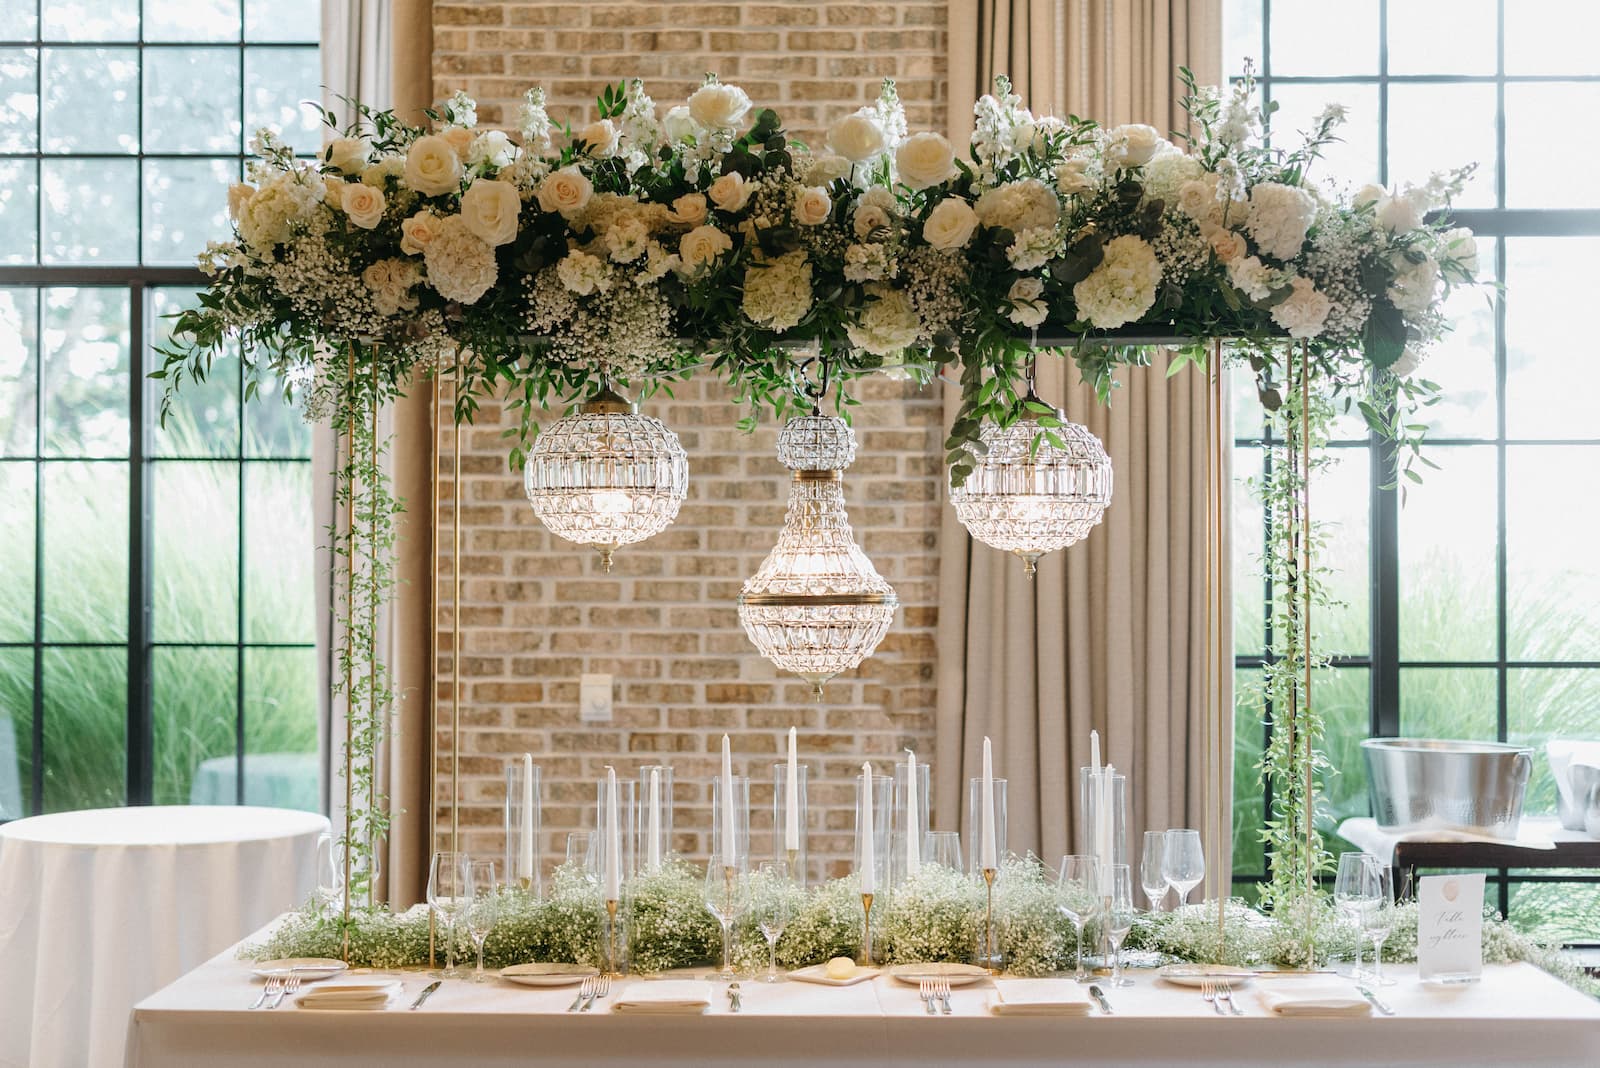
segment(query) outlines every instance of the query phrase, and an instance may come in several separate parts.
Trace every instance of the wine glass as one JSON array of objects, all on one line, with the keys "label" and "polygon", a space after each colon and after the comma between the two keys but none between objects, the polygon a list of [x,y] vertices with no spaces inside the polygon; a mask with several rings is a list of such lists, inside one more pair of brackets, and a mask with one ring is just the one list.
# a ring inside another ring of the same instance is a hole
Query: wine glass
[{"label": "wine glass", "polygon": [[760,863],[757,874],[757,885],[752,894],[751,907],[756,924],[769,945],[769,967],[765,982],[772,983],[783,981],[777,972],[775,955],[776,945],[788,923],[790,903],[788,893],[790,875],[787,861],[774,860]]},{"label": "wine glass", "polygon": [[1128,864],[1112,864],[1110,868],[1111,874],[1110,885],[1111,893],[1106,908],[1106,920],[1108,936],[1113,952],[1113,970],[1109,982],[1112,987],[1132,986],[1133,980],[1123,977],[1121,967],[1121,945],[1131,930],[1135,915],[1135,904],[1132,892],[1131,871]]},{"label": "wine glass", "polygon": [[1143,837],[1143,849],[1140,870],[1142,889],[1149,903],[1150,911],[1154,913],[1161,911],[1161,905],[1169,888],[1169,884],[1163,872],[1165,849],[1165,833],[1158,831],[1145,831]]},{"label": "wine glass", "polygon": [[746,879],[747,861],[741,856],[735,857],[732,864],[726,864],[718,851],[712,854],[707,865],[703,897],[708,909],[718,921],[721,927],[723,947],[721,970],[708,978],[726,981],[735,978],[731,957],[732,949],[732,927],[735,920],[742,915],[747,904]]},{"label": "wine glass", "polygon": [[956,871],[964,871],[959,832],[951,831],[930,831],[925,835],[923,855],[927,862],[941,865]]},{"label": "wine glass", "polygon": [[1186,904],[1187,894],[1204,879],[1205,868],[1199,831],[1191,829],[1168,829],[1165,834],[1162,869],[1163,877],[1177,892],[1177,907]]},{"label": "wine glass", "polygon": [[474,860],[470,862],[471,884],[471,896],[466,908],[467,929],[477,954],[477,963],[472,982],[479,983],[485,982],[484,961],[484,945],[498,918],[499,890],[494,862],[490,860]]},{"label": "wine glass", "polygon": [[446,931],[447,962],[444,971],[435,973],[439,978],[461,978],[465,974],[454,966],[455,922],[472,895],[470,858],[466,853],[442,851],[434,854],[431,861],[427,893],[428,904],[439,920],[443,921]]},{"label": "wine glass", "polygon": [[1093,917],[1097,908],[1100,878],[1097,858],[1085,855],[1067,855],[1062,857],[1058,874],[1056,900],[1058,909],[1074,926],[1077,946],[1075,980],[1081,984],[1092,980],[1084,965],[1082,932],[1085,922]]},{"label": "wine glass", "polygon": [[1374,962],[1370,980],[1377,985],[1393,986],[1396,981],[1383,977],[1381,957],[1382,945],[1392,931],[1395,923],[1395,912],[1391,868],[1375,857],[1371,857],[1365,864],[1367,894],[1361,905],[1361,927],[1374,946]]},{"label": "wine glass", "polygon": [[597,879],[597,867],[595,853],[595,835],[588,831],[569,832],[567,838],[565,860],[565,865],[574,865],[590,879]]},{"label": "wine glass", "polygon": [[1356,929],[1355,958],[1354,964],[1349,974],[1351,978],[1359,978],[1362,974],[1362,947],[1363,935],[1360,922],[1362,907],[1369,894],[1366,871],[1368,862],[1376,859],[1372,854],[1364,852],[1345,852],[1340,855],[1334,889],[1335,904],[1340,914]]},{"label": "wine glass", "polygon": [[314,871],[316,880],[315,897],[319,910],[325,915],[332,915],[336,910],[336,904],[341,898],[343,887],[342,852],[334,835],[324,831],[317,839]]}]

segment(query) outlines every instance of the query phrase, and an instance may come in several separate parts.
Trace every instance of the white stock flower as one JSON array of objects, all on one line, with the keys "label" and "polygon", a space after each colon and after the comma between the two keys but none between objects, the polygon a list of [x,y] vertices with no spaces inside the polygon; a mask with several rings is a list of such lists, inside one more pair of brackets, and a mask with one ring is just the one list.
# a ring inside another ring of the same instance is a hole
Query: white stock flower
[{"label": "white stock flower", "polygon": [[811,187],[800,190],[795,199],[793,209],[794,220],[801,225],[812,226],[820,225],[830,217],[833,205],[830,197],[825,189],[820,187]]},{"label": "white stock flower", "polygon": [[1281,284],[1277,272],[1267,266],[1257,256],[1249,256],[1232,261],[1227,264],[1230,282],[1248,298],[1253,301],[1260,301],[1266,299]]},{"label": "white stock flower", "polygon": [[646,253],[649,243],[649,230],[643,219],[636,215],[632,215],[620,219],[606,231],[605,240],[606,246],[612,260],[619,263],[631,263]]},{"label": "white stock flower", "polygon": [[1430,308],[1437,294],[1439,278],[1439,270],[1436,262],[1430,258],[1425,257],[1419,262],[1413,263],[1404,254],[1395,254],[1390,258],[1395,274],[1386,291],[1386,295],[1394,306],[1403,312],[1419,316]]},{"label": "white stock flower", "polygon": [[805,184],[815,186],[825,186],[833,181],[849,176],[852,168],[850,161],[839,155],[828,153],[811,156],[804,178]]},{"label": "white stock flower", "polygon": [[1017,232],[1013,242],[1007,250],[1008,261],[1015,270],[1024,271],[1037,269],[1062,252],[1063,245],[1055,227],[1027,229]]},{"label": "white stock flower", "polygon": [[370,141],[359,137],[341,137],[330,141],[323,153],[324,162],[344,175],[356,176],[365,168],[371,149]]},{"label": "white stock flower", "polygon": [[610,119],[600,119],[586,126],[576,135],[576,139],[582,142],[586,153],[596,158],[609,158],[617,153],[620,137],[617,127]]},{"label": "white stock flower", "polygon": [[827,145],[834,153],[856,164],[872,160],[884,153],[888,148],[888,142],[884,130],[874,118],[864,114],[856,113],[841,118],[832,125],[827,134]]},{"label": "white stock flower", "polygon": [[256,191],[255,187],[247,183],[237,182],[230,185],[227,196],[227,208],[230,218],[237,222],[249,201]]},{"label": "white stock flower", "polygon": [[662,130],[665,137],[671,142],[680,144],[694,138],[697,132],[697,126],[691,114],[689,107],[685,105],[677,105],[668,110],[662,119]]},{"label": "white stock flower", "polygon": [[1089,276],[1075,284],[1073,292],[1079,316],[1098,328],[1111,329],[1138,320],[1153,304],[1162,273],[1159,261],[1149,243],[1134,235],[1122,235],[1105,244],[1103,261]]},{"label": "white stock flower", "polygon": [[872,354],[886,357],[898,355],[915,342],[920,328],[920,322],[908,298],[902,291],[881,283],[873,283],[864,287],[870,299],[863,307],[856,322],[847,325],[847,334],[854,347]]},{"label": "white stock flower", "polygon": [[909,136],[894,152],[898,179],[911,190],[921,190],[941,184],[954,173],[954,150],[948,139],[935,132],[922,132]]},{"label": "white stock flower", "polygon": [[1271,311],[1273,320],[1294,338],[1312,338],[1320,333],[1332,307],[1330,299],[1324,294],[1317,290],[1311,280],[1302,276],[1296,276],[1289,281],[1292,288],[1291,294],[1274,306]]},{"label": "white stock flower", "polygon": [[955,197],[950,197],[939,202],[929,214],[923,224],[923,238],[933,249],[952,250],[963,248],[970,240],[979,222],[977,215],[965,200]]},{"label": "white stock flower", "polygon": [[515,239],[518,231],[518,216],[522,202],[517,187],[510,182],[484,179],[479,179],[471,184],[461,198],[460,213],[468,229],[491,247],[507,244]]},{"label": "white stock flower", "polygon": [[976,203],[975,210],[980,222],[987,227],[1008,229],[1016,232],[1020,230],[1055,226],[1060,214],[1060,203],[1054,191],[1037,178],[1025,178],[985,191]]},{"label": "white stock flower", "polygon": [[330,183],[328,188],[341,187],[339,193],[339,205],[351,222],[357,227],[370,230],[375,228],[381,220],[386,206],[383,193],[376,188],[357,182]]},{"label": "white stock flower", "polygon": [[888,247],[880,242],[850,245],[846,250],[844,262],[844,274],[847,280],[861,282],[885,280],[892,275],[894,268]]},{"label": "white stock flower", "polygon": [[1141,166],[1150,161],[1162,145],[1166,143],[1154,127],[1142,124],[1129,124],[1112,128],[1104,155],[1106,159],[1116,169],[1127,169]]},{"label": "white stock flower", "polygon": [[1007,315],[1011,321],[1025,327],[1032,328],[1041,325],[1048,316],[1048,305],[1042,300],[1043,283],[1038,277],[1026,276],[1016,280],[1010,288],[1007,295],[1008,308]]},{"label": "white stock flower", "polygon": [[1269,255],[1281,260],[1293,260],[1300,252],[1316,209],[1315,199],[1302,188],[1264,181],[1251,188],[1245,228],[1258,247]]},{"label": "white stock flower", "polygon": [[679,246],[680,271],[690,276],[697,275],[710,266],[721,254],[732,249],[732,242],[728,235],[715,227],[701,224],[682,236]]},{"label": "white stock flower", "polygon": [[463,173],[462,161],[448,141],[440,135],[425,135],[411,144],[406,155],[404,179],[407,186],[420,194],[434,196],[458,191]]},{"label": "white stock flower", "polygon": [[475,303],[496,281],[498,271],[494,250],[468,229],[464,220],[457,214],[441,219],[437,233],[425,248],[424,253],[428,282],[445,299],[465,304]]},{"label": "white stock flower", "polygon": [[746,206],[755,189],[753,184],[747,183],[741,174],[730,171],[719,176],[707,190],[707,196],[718,209],[727,212],[737,212]]},{"label": "white stock flower", "polygon": [[610,288],[610,282],[604,262],[599,258],[579,250],[571,250],[557,265],[557,275],[564,287],[570,292],[580,296],[589,295],[597,291],[604,292]]},{"label": "white stock flower", "polygon": [[371,293],[374,307],[381,315],[392,316],[402,311],[413,311],[418,305],[418,299],[412,290],[421,280],[421,272],[413,262],[395,257],[374,262],[363,271],[362,279]]},{"label": "white stock flower", "polygon": [[811,285],[812,267],[804,251],[795,251],[762,263],[753,263],[746,269],[743,289],[742,310],[751,321],[775,332],[783,332],[798,324],[810,309],[814,299]]},{"label": "white stock flower", "polygon": [[441,221],[440,217],[424,209],[401,222],[402,239],[400,243],[400,250],[407,255],[421,255],[429,244],[439,234]]},{"label": "white stock flower", "polygon": [[566,167],[552,172],[543,179],[537,189],[537,197],[541,210],[550,213],[559,213],[569,220],[578,215],[588,204],[593,193],[592,182],[575,167]]},{"label": "white stock flower", "polygon": [[688,98],[689,115],[702,127],[709,130],[731,130],[737,128],[751,108],[751,100],[744,91],[736,86],[713,83],[701,87]]},{"label": "white stock flower", "polygon": [[1087,176],[1086,171],[1090,161],[1082,157],[1075,157],[1060,164],[1055,170],[1056,188],[1061,195],[1066,196],[1074,195],[1093,189],[1094,182]]},{"label": "white stock flower", "polygon": [[467,162],[470,166],[502,169],[510,166],[516,158],[516,147],[504,132],[497,130],[489,130],[477,135],[468,147]]},{"label": "white stock flower", "polygon": [[676,198],[673,203],[672,212],[677,221],[692,227],[704,223],[708,213],[708,204],[705,196],[698,193],[689,193]]}]

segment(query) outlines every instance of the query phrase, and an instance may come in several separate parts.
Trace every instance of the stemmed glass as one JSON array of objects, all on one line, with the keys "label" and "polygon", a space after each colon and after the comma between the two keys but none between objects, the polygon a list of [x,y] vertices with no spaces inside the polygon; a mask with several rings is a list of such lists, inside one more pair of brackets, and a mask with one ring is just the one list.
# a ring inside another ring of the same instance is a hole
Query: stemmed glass
[{"label": "stemmed glass", "polygon": [[1395,912],[1391,869],[1375,857],[1371,857],[1365,865],[1366,873],[1365,884],[1368,892],[1361,905],[1362,929],[1374,945],[1374,962],[1371,981],[1378,985],[1387,986],[1394,985],[1395,981],[1384,977],[1382,972],[1381,951],[1383,943],[1392,931],[1395,923]]},{"label": "stemmed glass", "polygon": [[1140,871],[1142,889],[1149,903],[1150,912],[1161,912],[1161,905],[1169,888],[1169,884],[1163,872],[1165,849],[1165,833],[1158,831],[1145,831],[1143,837],[1143,848]]},{"label": "stemmed glass", "polygon": [[567,834],[565,861],[566,865],[576,865],[589,879],[597,879],[595,848],[595,836],[590,831],[578,831]]},{"label": "stemmed glass", "polygon": [[769,968],[765,981],[772,984],[782,981],[776,970],[776,946],[789,920],[789,899],[788,890],[790,875],[787,862],[775,860],[760,863],[757,874],[757,886],[752,896],[751,907],[756,924],[769,945]]},{"label": "stemmed glass", "polygon": [[742,857],[735,857],[731,863],[725,863],[719,851],[710,856],[706,871],[703,898],[709,911],[718,919],[721,928],[723,947],[721,971],[709,977],[726,981],[735,978],[732,960],[732,927],[735,920],[742,915],[748,902],[746,881],[747,861]]},{"label": "stemmed glass", "polygon": [[930,831],[924,837],[923,858],[926,863],[939,864],[956,871],[964,871],[959,832],[949,831]]},{"label": "stemmed glass", "polygon": [[1085,855],[1067,855],[1062,858],[1058,874],[1056,899],[1058,909],[1074,926],[1077,947],[1075,980],[1080,983],[1092,981],[1083,961],[1083,926],[1095,913],[1099,897],[1100,881],[1098,859]]},{"label": "stemmed glass", "polygon": [[1135,906],[1132,892],[1130,867],[1126,864],[1111,864],[1110,897],[1106,906],[1106,920],[1108,937],[1113,953],[1113,970],[1109,982],[1112,987],[1132,986],[1134,981],[1123,977],[1121,967],[1121,945],[1131,930],[1135,915]]},{"label": "stemmed glass", "polygon": [[499,890],[494,861],[489,860],[474,860],[470,862],[471,884],[471,895],[466,910],[468,932],[477,953],[477,963],[472,982],[481,983],[486,979],[484,969],[484,945],[498,918]]},{"label": "stemmed glass", "polygon": [[316,883],[315,897],[319,910],[325,915],[332,915],[341,897],[343,887],[342,854],[337,841],[331,833],[325,832],[319,835],[316,845],[315,870]]},{"label": "stemmed glass", "polygon": [[443,922],[446,930],[447,963],[445,970],[433,974],[441,978],[463,978],[465,973],[456,968],[454,958],[456,920],[472,897],[472,870],[469,856],[465,853],[442,851],[434,854],[431,861],[427,893],[427,899],[437,918]]},{"label": "stemmed glass", "polygon": [[1350,973],[1350,978],[1359,978],[1362,974],[1362,952],[1363,932],[1361,928],[1361,916],[1363,907],[1371,892],[1367,882],[1367,864],[1377,859],[1371,854],[1364,852],[1345,852],[1340,855],[1334,889],[1335,904],[1340,914],[1356,928],[1355,961]]},{"label": "stemmed glass", "polygon": [[1165,833],[1162,868],[1164,879],[1177,891],[1177,908],[1186,904],[1187,894],[1204,879],[1205,868],[1199,831],[1191,829],[1169,829]]}]

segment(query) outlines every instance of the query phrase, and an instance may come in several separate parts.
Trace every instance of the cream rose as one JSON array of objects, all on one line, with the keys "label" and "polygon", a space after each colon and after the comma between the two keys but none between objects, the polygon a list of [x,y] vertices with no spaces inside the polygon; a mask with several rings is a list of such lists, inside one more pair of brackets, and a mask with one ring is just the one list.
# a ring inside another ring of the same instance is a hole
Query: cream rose
[{"label": "cream rose", "polygon": [[877,205],[862,203],[857,205],[853,217],[853,230],[858,238],[864,240],[877,231],[888,227],[891,221],[887,211]]},{"label": "cream rose", "polygon": [[954,168],[954,151],[948,139],[937,133],[924,132],[911,135],[895,151],[895,162],[900,181],[910,189],[921,190],[940,184],[950,177]]},{"label": "cream rose", "polygon": [[835,153],[853,163],[862,163],[873,159],[885,152],[888,146],[886,135],[877,121],[866,115],[857,113],[840,118],[828,131],[827,140],[829,148]]},{"label": "cream rose", "polygon": [[546,176],[538,186],[537,197],[541,209],[548,213],[559,213],[571,220],[587,206],[593,193],[592,183],[576,167],[567,167],[555,171]]},{"label": "cream rose", "polygon": [[440,231],[440,218],[431,212],[421,211],[401,222],[402,239],[400,245],[401,251],[408,255],[421,255]]},{"label": "cream rose", "polygon": [[1219,262],[1227,264],[1244,257],[1248,251],[1246,242],[1242,235],[1234,231],[1216,227],[1208,234],[1208,241]]},{"label": "cream rose", "polygon": [[370,154],[370,144],[365,138],[338,138],[331,141],[323,151],[323,161],[345,175],[352,176],[357,175],[364,169]]},{"label": "cream rose", "polygon": [[492,247],[506,244],[515,239],[518,229],[518,215],[521,203],[517,187],[510,182],[484,179],[479,179],[471,184],[461,198],[460,213],[469,231]]},{"label": "cream rose", "polygon": [[831,215],[833,204],[826,190],[820,187],[809,187],[801,190],[796,197],[793,210],[794,220],[802,225],[812,226],[819,225],[827,220]]},{"label": "cream rose", "polygon": [[256,191],[255,187],[247,183],[232,183],[229,188],[227,196],[227,208],[229,216],[237,222]]},{"label": "cream rose", "polygon": [[466,161],[474,135],[470,129],[462,126],[450,126],[441,131],[439,135],[447,142],[460,160]]},{"label": "cream rose", "polygon": [[689,114],[700,126],[709,129],[732,129],[737,127],[751,108],[751,101],[744,91],[736,86],[713,83],[701,87],[690,96],[688,103]]},{"label": "cream rose", "polygon": [[1116,127],[1110,131],[1108,144],[1105,155],[1107,160],[1119,169],[1124,169],[1142,166],[1151,160],[1165,141],[1154,127],[1142,124],[1128,124]]},{"label": "cream rose", "polygon": [[841,156],[825,153],[811,158],[805,173],[804,181],[809,185],[824,186],[838,179],[848,176],[851,171],[851,162]]},{"label": "cream rose", "polygon": [[679,250],[682,271],[692,276],[711,264],[723,253],[731,249],[732,245],[729,236],[711,225],[701,225],[684,235],[680,241]]},{"label": "cream rose", "polygon": [[670,142],[682,143],[696,136],[697,126],[691,115],[689,108],[683,104],[669,108],[662,121],[662,132]]},{"label": "cream rose", "polygon": [[588,154],[598,158],[607,158],[616,155],[620,138],[619,129],[608,119],[601,119],[583,128],[576,137],[582,141]]},{"label": "cream rose", "polygon": [[463,171],[461,160],[449,142],[440,135],[426,135],[411,144],[407,152],[404,173],[406,185],[422,195],[440,195],[458,191]]},{"label": "cream rose", "polygon": [[737,212],[747,204],[754,191],[754,187],[744,181],[743,176],[736,172],[729,172],[721,175],[713,182],[707,191],[708,196],[718,209],[728,212]]},{"label": "cream rose", "polygon": [[692,226],[698,226],[705,221],[708,211],[706,196],[698,193],[691,193],[676,198],[673,203],[673,214],[677,221]]},{"label": "cream rose", "polygon": [[1076,195],[1092,188],[1093,183],[1086,174],[1089,160],[1081,157],[1067,160],[1057,167],[1055,174],[1057,191],[1064,196]]},{"label": "cream rose", "polygon": [[969,242],[978,224],[978,216],[967,202],[958,198],[949,198],[940,202],[929,214],[923,225],[923,236],[929,245],[936,249],[951,250],[962,248]]},{"label": "cream rose", "polygon": [[384,195],[379,189],[357,182],[334,182],[327,185],[329,190],[339,186],[339,205],[351,222],[357,227],[370,230],[376,227],[381,220],[386,206]]}]

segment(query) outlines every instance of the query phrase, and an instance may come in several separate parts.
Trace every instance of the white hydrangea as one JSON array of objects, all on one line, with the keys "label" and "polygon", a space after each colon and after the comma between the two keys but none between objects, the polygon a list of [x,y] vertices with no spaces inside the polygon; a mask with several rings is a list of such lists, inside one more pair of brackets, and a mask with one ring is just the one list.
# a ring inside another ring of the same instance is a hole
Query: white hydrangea
[{"label": "white hydrangea", "polygon": [[1320,333],[1331,309],[1332,305],[1328,297],[1317,290],[1311,280],[1302,276],[1295,276],[1291,281],[1292,291],[1289,296],[1274,306],[1271,313],[1275,322],[1294,338],[1313,338]]},{"label": "white hydrangea", "polygon": [[982,193],[974,208],[982,225],[993,228],[1003,228],[1018,232],[1022,230],[1055,226],[1060,216],[1060,202],[1055,192],[1043,182],[1034,178],[1026,178],[1007,183]]},{"label": "white hydrangea", "polygon": [[464,304],[474,304],[497,280],[498,270],[494,250],[468,229],[465,221],[458,214],[441,219],[437,233],[424,250],[428,281],[442,297]]},{"label": "white hydrangea", "polygon": [[765,262],[753,263],[746,269],[743,291],[742,310],[751,321],[775,332],[783,332],[797,325],[811,308],[814,299],[811,284],[812,266],[804,251],[795,251]]},{"label": "white hydrangea", "polygon": [[1024,229],[1017,232],[1014,240],[1007,250],[1007,258],[1013,268],[1020,271],[1037,270],[1063,251],[1063,239],[1055,226]]},{"label": "white hydrangea", "polygon": [[1122,235],[1106,243],[1103,262],[1086,278],[1077,283],[1073,290],[1079,316],[1097,328],[1110,329],[1135,321],[1147,312],[1154,303],[1157,288],[1162,276],[1161,267],[1153,249],[1146,241],[1134,235]]},{"label": "white hydrangea", "polygon": [[1426,257],[1414,263],[1403,254],[1397,253],[1390,258],[1395,274],[1387,289],[1386,294],[1393,305],[1403,312],[1419,315],[1428,311],[1436,298],[1440,274],[1438,265],[1433,259]]},{"label": "white hydrangea", "polygon": [[848,280],[860,282],[885,280],[893,276],[894,266],[888,245],[877,242],[850,245],[845,251],[844,274]]},{"label": "white hydrangea", "polygon": [[1162,151],[1158,152],[1145,166],[1142,180],[1146,200],[1159,200],[1169,207],[1177,206],[1181,189],[1186,183],[1199,180],[1204,173],[1201,163],[1197,160],[1167,143]]},{"label": "white hydrangea", "polygon": [[604,292],[612,286],[609,273],[603,260],[580,250],[571,250],[557,265],[556,269],[559,280],[568,291],[580,296],[586,296],[596,292]]},{"label": "white hydrangea", "polygon": [[904,293],[890,286],[874,283],[865,287],[869,299],[860,312],[856,322],[847,326],[847,335],[854,346],[873,355],[888,357],[898,355],[915,342],[919,334],[920,324],[914,309]]},{"label": "white hydrangea", "polygon": [[1256,185],[1250,192],[1248,213],[1245,220],[1245,228],[1258,247],[1267,254],[1281,260],[1292,260],[1301,250],[1316,209],[1315,199],[1304,189],[1279,183],[1266,182]]},{"label": "white hydrangea", "polygon": [[265,252],[289,238],[291,224],[307,219],[324,199],[325,187],[321,178],[313,172],[297,170],[281,173],[266,182],[241,204],[238,224],[240,236],[246,244],[257,251]]}]

